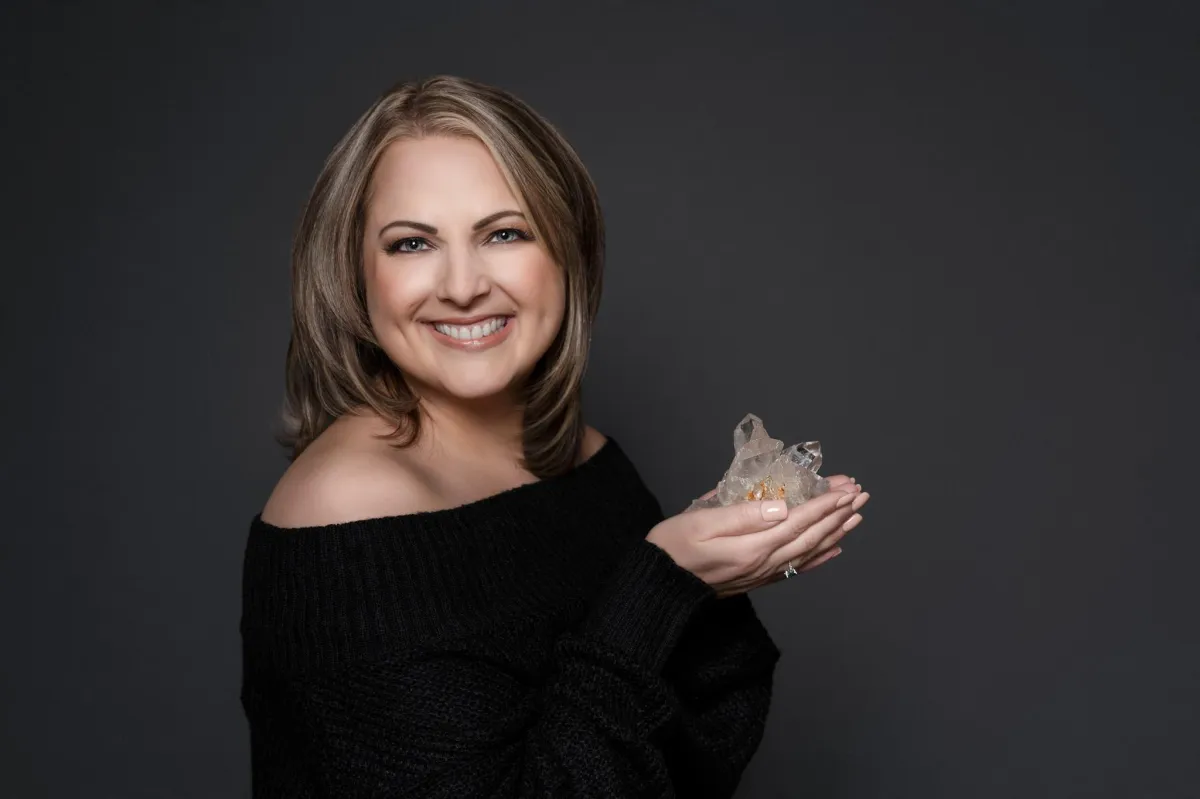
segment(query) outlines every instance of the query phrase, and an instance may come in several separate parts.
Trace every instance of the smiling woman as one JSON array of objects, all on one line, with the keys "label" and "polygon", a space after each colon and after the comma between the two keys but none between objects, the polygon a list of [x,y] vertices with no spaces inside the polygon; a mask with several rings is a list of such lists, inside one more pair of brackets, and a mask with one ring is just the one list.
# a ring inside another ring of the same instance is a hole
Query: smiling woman
[{"label": "smiling woman", "polygon": [[[445,76],[393,88],[361,117],[327,159],[302,218],[293,253],[293,331],[287,355],[284,441],[292,462],[249,527],[243,578],[243,704],[250,728],[254,797],[535,797],[730,796],[763,736],[778,651],[745,592],[778,577],[783,563],[807,553],[820,563],[819,536],[802,537],[803,513],[783,527],[787,507],[710,508],[667,518],[618,443],[583,423],[580,390],[602,283],[603,225],[595,189],[579,158],[553,127],[515,97],[483,84]],[[836,491],[820,515],[828,535],[860,505],[835,510]]]},{"label": "smiling woman", "polygon": [[[284,428],[280,438],[295,459],[339,417],[366,414],[395,428],[389,435],[401,446],[418,441],[423,423],[436,422],[439,395],[464,391],[472,397],[494,396],[503,388],[505,404],[523,407],[517,451],[526,469],[539,478],[562,473],[575,464],[585,431],[579,396],[593,322],[599,306],[604,253],[603,222],[595,189],[577,153],[550,124],[513,96],[489,86],[444,76],[395,87],[376,102],[338,143],[317,180],[297,234],[293,255],[293,331],[288,357]],[[472,336],[437,331],[430,323],[464,324],[491,316],[505,316],[503,347],[451,346]],[[491,350],[486,363],[455,354]],[[455,424],[444,421],[445,435],[452,438]]]},{"label": "smiling woman", "polygon": [[487,147],[475,138],[435,135],[417,139],[401,139],[388,145],[378,162],[369,190],[364,225],[363,269],[369,319],[379,345],[404,374],[408,388],[430,403],[446,404],[447,399],[508,397],[507,405],[520,403],[520,388],[530,380],[541,354],[549,350],[560,328],[565,308],[565,280],[552,255],[539,244],[525,213],[512,208],[520,204]]}]

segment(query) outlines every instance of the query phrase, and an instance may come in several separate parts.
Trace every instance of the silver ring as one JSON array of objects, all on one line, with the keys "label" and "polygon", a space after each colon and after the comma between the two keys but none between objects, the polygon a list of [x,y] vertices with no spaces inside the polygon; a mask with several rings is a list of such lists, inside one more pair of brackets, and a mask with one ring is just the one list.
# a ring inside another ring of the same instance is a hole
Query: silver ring
[{"label": "silver ring", "polygon": [[789,561],[787,569],[783,573],[784,577],[787,578],[792,576],[798,574],[798,572],[793,566],[791,561]]}]

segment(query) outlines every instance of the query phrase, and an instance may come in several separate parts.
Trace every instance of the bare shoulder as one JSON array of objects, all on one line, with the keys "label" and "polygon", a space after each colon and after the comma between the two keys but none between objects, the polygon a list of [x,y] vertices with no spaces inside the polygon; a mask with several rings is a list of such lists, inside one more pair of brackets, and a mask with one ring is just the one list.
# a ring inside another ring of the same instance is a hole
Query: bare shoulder
[{"label": "bare shoulder", "polygon": [[333,445],[317,448],[315,443],[291,464],[275,486],[261,513],[264,522],[282,528],[317,526],[413,513],[427,509],[433,502],[430,489],[415,470],[406,467],[402,459],[391,456],[379,447],[356,446],[347,442],[339,442]]},{"label": "bare shoulder", "polygon": [[[437,482],[428,472],[409,462],[403,453],[366,439],[361,434],[362,426],[355,428],[347,424],[338,431],[329,431],[312,444],[287,469],[274,488],[261,513],[264,522],[279,528],[296,528],[327,525],[373,518],[404,515],[444,508],[450,500],[438,492]],[[588,460],[604,446],[608,439],[593,427],[586,425],[580,448],[579,463]],[[472,498],[468,495],[453,500],[467,502]]]},{"label": "bare shoulder", "polygon": [[585,425],[585,429],[581,445],[580,462],[588,460],[600,450],[607,441],[607,438],[597,430],[589,425]]}]

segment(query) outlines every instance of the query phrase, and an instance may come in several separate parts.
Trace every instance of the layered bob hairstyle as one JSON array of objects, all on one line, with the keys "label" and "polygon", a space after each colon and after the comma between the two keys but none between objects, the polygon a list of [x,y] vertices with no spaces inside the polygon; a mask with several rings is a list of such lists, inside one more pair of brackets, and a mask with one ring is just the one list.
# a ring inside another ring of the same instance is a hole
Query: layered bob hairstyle
[{"label": "layered bob hairstyle", "polygon": [[292,329],[286,358],[285,391],[279,440],[294,459],[338,417],[356,408],[368,407],[396,428],[386,437],[397,449],[410,445],[420,433],[421,419],[417,400],[398,368],[378,345],[367,314],[363,273],[364,206],[375,167],[385,147],[400,139],[440,135],[472,137],[487,146],[538,238],[565,276],[566,309],[560,330],[522,389],[524,468],[542,479],[567,472],[575,463],[583,437],[581,387],[589,352],[591,333],[601,297],[605,230],[595,187],[577,153],[556,129],[521,100],[500,89],[462,78],[444,75],[400,84],[383,94],[355,123],[327,157],[304,209],[292,249]]}]

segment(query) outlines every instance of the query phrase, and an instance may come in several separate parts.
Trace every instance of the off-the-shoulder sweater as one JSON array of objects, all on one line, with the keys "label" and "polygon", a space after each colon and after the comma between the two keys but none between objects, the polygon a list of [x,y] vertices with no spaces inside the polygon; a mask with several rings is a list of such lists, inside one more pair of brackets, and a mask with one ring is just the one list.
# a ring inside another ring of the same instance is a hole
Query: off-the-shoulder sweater
[{"label": "off-the-shoulder sweater", "polygon": [[253,797],[446,797],[730,797],[763,738],[779,651],[759,619],[747,593],[724,598],[645,537],[664,513],[626,454],[611,436],[589,459],[563,474],[448,509],[300,528],[277,528],[256,514],[250,523],[243,570],[241,702],[249,725]]}]

